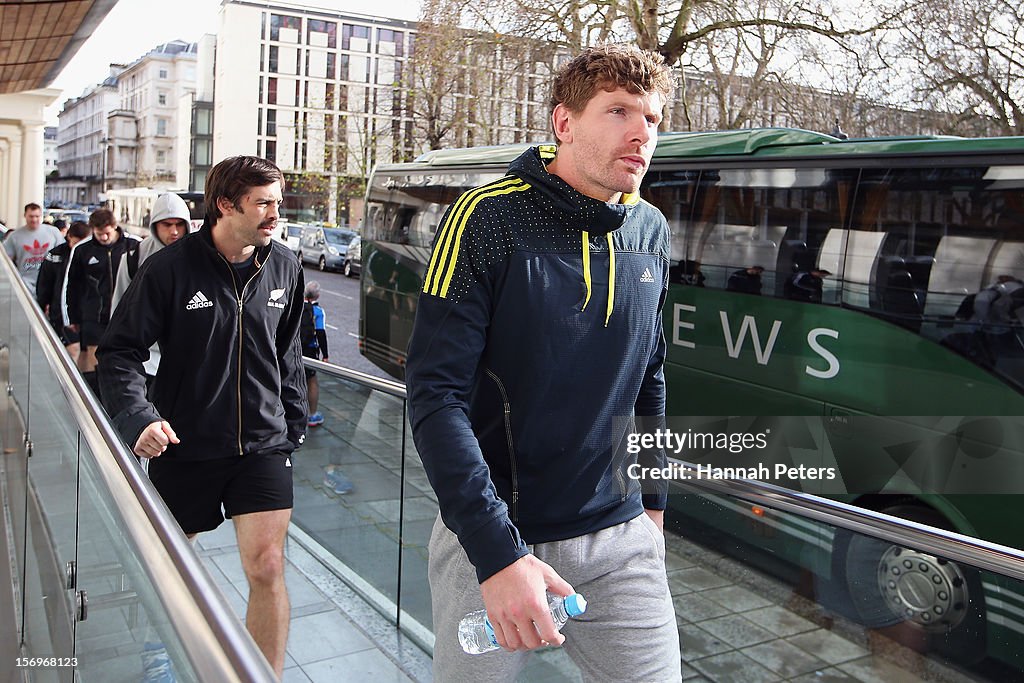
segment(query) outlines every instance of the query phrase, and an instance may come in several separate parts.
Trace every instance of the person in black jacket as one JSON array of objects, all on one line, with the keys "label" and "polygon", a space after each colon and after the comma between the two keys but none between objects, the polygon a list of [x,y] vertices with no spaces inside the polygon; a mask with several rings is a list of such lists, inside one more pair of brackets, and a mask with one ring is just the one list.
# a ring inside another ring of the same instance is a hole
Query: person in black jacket
[{"label": "person in black jacket", "polygon": [[727,290],[757,295],[760,295],[762,291],[762,275],[764,271],[763,267],[759,265],[755,265],[734,271],[730,276],[727,282]]},{"label": "person in black jacket", "polygon": [[815,268],[808,271],[798,271],[784,283],[784,296],[789,299],[812,303],[821,303],[823,295],[823,280],[832,273],[826,269]]},{"label": "person in black jacket", "polygon": [[[304,285],[302,270],[295,255],[271,237],[277,225],[284,177],[271,161],[244,155],[219,162],[208,174],[205,193],[207,215],[203,228],[152,254],[138,269],[113,315],[98,352],[103,402],[116,428],[138,456],[150,459],[149,477],[188,537],[220,526],[226,516],[234,522],[243,567],[250,587],[246,625],[271,665],[282,675],[290,609],[284,581],[283,547],[293,502],[291,455],[304,439],[307,415],[306,387],[299,340]],[[154,342],[159,345],[161,361],[148,396],[144,365]]]},{"label": "person in black jacket", "polygon": [[[461,195],[441,220],[419,300],[407,364],[410,417],[416,446],[441,509],[428,546],[435,643],[433,661],[436,681],[513,680],[527,660],[523,652],[497,652],[477,657],[464,653],[457,638],[459,620],[470,611],[486,608],[498,643],[509,651],[563,644],[587,680],[665,682],[681,680],[678,631],[666,575],[663,526],[668,484],[641,485],[646,472],[665,469],[663,448],[626,449],[636,421],[646,431],[664,423],[665,404],[663,309],[670,277],[669,228],[664,215],[639,197],[639,187],[654,152],[662,109],[672,88],[672,75],[660,56],[623,45],[593,47],[561,68],[552,87],[552,123],[559,145],[529,148],[513,161],[506,176]],[[556,631],[544,591],[565,596],[577,589],[592,605],[584,618]]]},{"label": "person in black jacket", "polygon": [[71,253],[63,289],[63,299],[67,326],[80,335],[79,369],[94,392],[99,396],[99,387],[96,377],[96,349],[110,319],[114,287],[118,268],[124,254],[138,248],[139,240],[126,234],[119,228],[112,212],[106,209],[99,209],[90,215],[89,222],[92,232],[91,237],[79,243]]},{"label": "person in black jacket", "polygon": [[36,299],[65,346],[73,361],[77,362],[79,354],[79,337],[76,332],[65,326],[61,303],[61,296],[71,251],[75,245],[88,237],[90,230],[86,222],[76,221],[69,227],[65,236],[66,241],[50,250],[41,264],[36,283]]}]

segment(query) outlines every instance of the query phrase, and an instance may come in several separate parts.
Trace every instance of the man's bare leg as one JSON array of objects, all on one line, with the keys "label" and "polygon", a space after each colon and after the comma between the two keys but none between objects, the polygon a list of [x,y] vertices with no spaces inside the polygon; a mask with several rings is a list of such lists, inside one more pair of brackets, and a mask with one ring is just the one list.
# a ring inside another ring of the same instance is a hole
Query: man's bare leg
[{"label": "man's bare leg", "polygon": [[243,566],[250,588],[246,618],[246,627],[279,678],[283,675],[285,652],[289,626],[290,612],[284,574],[284,541],[292,510],[288,509],[245,514],[233,517]]}]

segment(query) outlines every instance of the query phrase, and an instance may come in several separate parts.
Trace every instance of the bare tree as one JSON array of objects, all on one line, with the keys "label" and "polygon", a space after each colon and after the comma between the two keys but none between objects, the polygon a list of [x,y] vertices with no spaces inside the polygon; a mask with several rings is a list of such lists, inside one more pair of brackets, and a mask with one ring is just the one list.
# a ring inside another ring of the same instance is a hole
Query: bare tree
[{"label": "bare tree", "polygon": [[[780,46],[801,34],[811,34],[841,45],[850,37],[869,34],[890,23],[907,7],[925,0],[889,0],[855,8],[859,14],[837,15],[826,0],[810,0],[796,3],[779,0],[599,0],[593,3],[582,0],[482,0],[469,6],[477,25],[497,31],[553,41],[572,51],[604,41],[633,41],[644,49],[661,53],[668,64],[685,68],[700,63],[717,91],[727,93],[733,100],[718,102],[719,126],[731,127],[747,123],[760,102],[777,90],[792,62],[777,61]],[[683,83],[677,99],[689,103],[689,83]],[[672,111],[666,109],[663,130],[672,126]]]},{"label": "bare tree", "polygon": [[515,142],[530,138],[539,130],[546,131],[546,112],[540,112],[548,92],[537,89],[538,71],[552,66],[556,46],[549,42],[481,28],[481,23],[472,17],[480,8],[464,0],[425,0],[408,80],[407,107],[416,129],[416,142],[432,149],[455,145],[472,146]]},{"label": "bare tree", "polygon": [[968,134],[991,133],[1013,135],[1024,135],[1024,7],[1014,0],[943,0],[934,4],[919,6],[905,16],[900,28],[899,58],[892,60],[897,72],[908,65],[914,70],[915,100],[923,106],[950,112],[948,131]]},{"label": "bare tree", "polygon": [[465,37],[460,25],[465,2],[461,0],[424,0],[414,50],[407,76],[408,90],[408,108],[419,136],[429,149],[439,149],[453,128],[464,124],[465,110],[457,106],[453,94],[465,92],[464,68]]}]

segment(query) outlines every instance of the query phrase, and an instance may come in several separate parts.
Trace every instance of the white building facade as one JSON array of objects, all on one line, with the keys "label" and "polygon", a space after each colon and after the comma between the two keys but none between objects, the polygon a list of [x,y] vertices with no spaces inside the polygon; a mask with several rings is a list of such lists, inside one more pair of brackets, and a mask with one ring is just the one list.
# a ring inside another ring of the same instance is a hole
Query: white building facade
[{"label": "white building facade", "polygon": [[104,152],[107,136],[107,119],[109,114],[118,107],[117,75],[123,67],[111,64],[111,73],[102,83],[87,90],[79,97],[66,100],[58,117],[57,145],[58,149],[58,177],[47,179],[47,196],[49,200],[63,206],[83,205],[96,203],[104,189]]},{"label": "white building facade", "polygon": [[[159,189],[185,189],[188,185],[188,174],[187,151],[190,145],[187,131],[182,135],[181,119],[190,115],[188,106],[182,111],[182,101],[191,102],[196,89],[197,49],[195,42],[173,41],[155,48],[126,68],[118,77],[119,116],[134,116],[135,128],[122,125],[111,137],[110,165],[116,168],[110,187],[144,186]],[[134,152],[134,159],[122,165],[120,157],[130,157]],[[132,133],[136,137],[133,146],[131,137]]]},{"label": "white building facade", "polygon": [[58,152],[57,131],[57,127],[53,126],[48,126],[44,128],[44,149],[43,153],[44,157],[44,176],[49,176],[53,171],[57,170]]},{"label": "white building facade", "polygon": [[[429,148],[414,125],[410,71],[417,24],[409,21],[353,14],[318,8],[229,0],[222,8],[214,68],[214,105],[213,162],[237,154],[257,155],[274,161],[287,175],[286,215],[301,220],[317,219],[354,224],[362,215],[358,187],[376,164],[408,160]],[[548,139],[545,92],[535,91],[527,81],[549,78],[550,64],[516,65],[514,72],[502,67],[499,50],[476,51],[476,61],[465,68],[485,72],[489,85],[486,92],[451,93],[454,108],[472,101],[473,112],[462,118],[467,124],[454,131],[448,144],[487,144]],[[495,70],[481,63],[494,60]]]}]

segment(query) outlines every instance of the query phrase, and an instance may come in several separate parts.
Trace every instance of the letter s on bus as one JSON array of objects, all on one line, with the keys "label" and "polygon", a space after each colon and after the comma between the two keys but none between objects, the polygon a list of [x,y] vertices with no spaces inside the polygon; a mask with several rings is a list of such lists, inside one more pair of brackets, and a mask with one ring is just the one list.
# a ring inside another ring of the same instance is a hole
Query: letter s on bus
[{"label": "letter s on bus", "polygon": [[810,366],[805,366],[805,373],[811,376],[822,379],[831,379],[838,375],[840,368],[839,358],[830,351],[822,346],[818,341],[818,336],[826,336],[835,339],[839,339],[839,331],[826,328],[815,328],[810,331],[807,336],[807,340],[808,344],[812,350],[823,358],[828,364],[828,368],[822,371],[815,369]]}]

